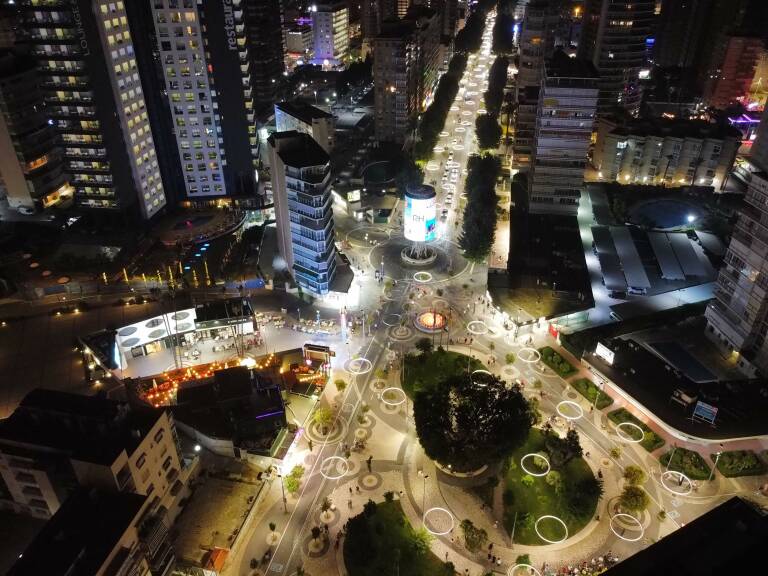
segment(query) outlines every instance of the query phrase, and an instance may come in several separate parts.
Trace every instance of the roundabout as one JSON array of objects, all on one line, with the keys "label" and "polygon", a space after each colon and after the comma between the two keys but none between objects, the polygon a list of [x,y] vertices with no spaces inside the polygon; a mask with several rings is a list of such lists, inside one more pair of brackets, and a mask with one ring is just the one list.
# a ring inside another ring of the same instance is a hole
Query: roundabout
[{"label": "roundabout", "polygon": [[[616,432],[620,439],[627,443],[635,444],[643,441],[644,435],[642,428],[636,424],[630,421],[626,421],[616,425]],[[626,426],[633,430],[639,431],[639,438],[634,438],[626,432],[622,431],[624,426]]]},{"label": "roundabout", "polygon": [[[673,470],[667,470],[660,475],[660,482],[667,491],[678,496],[686,496],[692,492],[693,484],[691,480],[688,476],[681,472]],[[677,488],[679,488],[686,482],[686,488],[681,490],[677,490],[673,487],[670,487],[667,482],[667,479],[673,477],[677,479]]]},{"label": "roundabout", "polygon": [[520,361],[527,363],[534,363],[538,362],[541,358],[541,353],[534,348],[530,347],[523,347],[517,352],[517,356]]},{"label": "roundabout", "polygon": [[[626,513],[617,513],[610,517],[609,526],[614,535],[627,542],[638,542],[644,535],[644,529],[641,522],[638,519],[631,515]],[[639,531],[638,537],[630,538],[624,535],[626,530]],[[629,519],[631,526],[623,526],[621,525],[624,521]],[[621,530],[621,534],[617,529],[617,524]]]},{"label": "roundabout", "polygon": [[[382,403],[388,406],[394,407],[402,405],[406,401],[407,397],[405,393],[402,389],[394,387],[389,387],[382,390],[381,395],[381,399]],[[398,393],[402,397],[397,398]],[[392,398],[393,395],[396,398]]]},{"label": "roundabout", "polygon": [[[523,456],[520,460],[520,467],[528,474],[534,477],[541,477],[545,476],[549,473],[551,468],[549,460],[541,454],[533,453],[528,453]],[[546,468],[545,472],[540,472],[536,473],[526,468],[524,463],[527,458],[537,458],[541,459],[545,462]]]},{"label": "roundabout", "polygon": [[[553,515],[544,515],[537,519],[534,525],[534,529],[538,537],[543,541],[549,544],[559,544],[568,539],[568,528],[564,521],[558,517]],[[564,532],[564,534],[562,538],[558,540],[550,539],[542,535],[538,525],[544,520],[553,520],[560,524]]]},{"label": "roundabout", "polygon": [[[433,507],[424,512],[422,519],[425,529],[431,534],[435,536],[443,536],[449,534],[454,529],[455,523],[452,513],[447,509],[440,507]],[[430,516],[435,516],[438,518],[429,521]]]},{"label": "roundabout", "polygon": [[355,376],[367,373],[371,371],[372,367],[371,361],[365,358],[358,358],[354,359],[351,359],[346,362],[344,366],[344,369],[351,374]]},{"label": "roundabout", "polygon": [[[534,574],[537,576],[541,576],[541,572],[530,564],[521,563],[517,563],[509,568],[507,571],[507,576],[530,576],[530,574]],[[518,574],[518,569],[524,569],[525,571],[522,575]]]},{"label": "roundabout", "polygon": [[388,313],[382,318],[382,322],[385,326],[392,327],[400,325],[400,320],[401,322],[402,315],[397,313]]},{"label": "roundabout", "polygon": [[[493,374],[487,370],[483,369],[477,369],[470,374],[470,378],[474,386],[479,386],[484,387],[494,380]],[[482,382],[483,378],[487,381]]]},{"label": "roundabout", "polygon": [[[569,400],[563,400],[556,405],[556,411],[559,416],[569,421],[574,421],[580,419],[584,413],[580,405],[573,401]],[[573,412],[569,414],[563,409],[566,407]]]},{"label": "roundabout", "polygon": [[324,459],[321,463],[319,470],[320,474],[327,480],[337,480],[345,476],[349,471],[349,465],[347,460],[339,456],[331,456]]},{"label": "roundabout", "polygon": [[466,328],[469,333],[477,336],[484,335],[488,333],[488,328],[484,321],[478,320],[473,320],[468,323]]}]

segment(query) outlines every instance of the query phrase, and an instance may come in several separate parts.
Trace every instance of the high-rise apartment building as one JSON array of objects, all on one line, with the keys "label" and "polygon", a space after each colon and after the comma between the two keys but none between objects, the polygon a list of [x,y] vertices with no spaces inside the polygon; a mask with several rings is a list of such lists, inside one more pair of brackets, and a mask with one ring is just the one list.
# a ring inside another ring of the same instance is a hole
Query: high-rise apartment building
[{"label": "high-rise apartment building", "polygon": [[403,143],[407,139],[409,124],[416,114],[424,110],[431,101],[438,80],[439,62],[440,21],[436,12],[421,6],[413,6],[404,20],[382,22],[381,31],[374,41],[374,69],[375,129],[376,139],[381,142]]},{"label": "high-rise apartment building", "polygon": [[567,57],[562,51],[557,51],[551,60],[546,61],[539,95],[529,188],[529,210],[533,213],[551,213],[576,215],[583,186],[585,168],[598,99],[598,74],[591,62]]},{"label": "high-rise apartment building", "polygon": [[742,207],[718,276],[715,297],[710,303],[706,311],[708,326],[706,331],[707,335],[733,357],[740,369],[749,375],[753,375],[757,371],[768,374],[768,295],[768,180],[768,107],[765,108],[756,138],[752,146],[747,181],[747,190]]},{"label": "high-rise apartment building", "polygon": [[662,0],[660,16],[658,19],[657,32],[654,38],[654,45],[653,56],[655,64],[662,67],[669,67],[690,68],[694,64],[704,38],[703,34],[714,4],[718,0]]},{"label": "high-rise apartment building", "polygon": [[[242,0],[238,2],[233,2],[233,18],[237,16],[236,12],[242,9],[246,42],[250,61],[253,96],[257,114],[261,117],[270,113],[281,88],[281,82],[285,68],[285,48],[283,34],[284,27],[283,23],[282,2],[278,0]],[[226,0],[223,9],[228,10]]]},{"label": "high-rise apartment building", "polygon": [[299,286],[313,294],[321,296],[329,292],[336,273],[336,256],[334,223],[333,219],[330,162],[329,156],[310,135],[294,131],[273,133],[268,139],[278,247],[280,255]]},{"label": "high-rise apartment building", "polygon": [[541,72],[545,59],[550,58],[554,52],[556,35],[560,16],[559,8],[560,0],[531,0],[526,7],[525,14],[522,24],[519,43],[519,63],[516,83],[519,90],[529,86],[538,86],[541,79]]},{"label": "high-rise apartment building", "polygon": [[741,132],[729,125],[715,124],[700,120],[667,120],[654,118],[623,120],[607,117],[598,120],[597,140],[595,145],[593,163],[598,170],[601,180],[652,185],[685,185],[712,186],[719,191],[733,165],[741,140]]},{"label": "high-rise apartment building", "polygon": [[146,408],[131,408],[127,404],[92,396],[37,389],[27,394],[11,416],[0,424],[0,476],[6,489],[0,499],[0,506],[33,516],[47,518],[56,512],[72,490],[77,486],[156,496],[158,506],[163,505],[172,521],[180,511],[179,501],[187,492],[187,485],[192,470],[181,456],[174,420],[170,412]]},{"label": "high-rise apartment building", "polygon": [[312,21],[314,42],[313,43],[313,62],[326,67],[334,67],[340,65],[347,58],[349,49],[349,22],[347,4],[341,0],[337,2],[313,6],[312,13]]},{"label": "high-rise apartment building", "polygon": [[638,0],[630,2],[623,0],[586,0],[582,32],[578,53],[579,57],[591,61],[600,75],[600,96],[598,110],[599,115],[610,113],[618,108],[634,115],[638,113],[642,95],[639,79],[640,73],[647,65],[647,42],[651,36],[651,28],[655,5],[654,0]]},{"label": "high-rise apartment building", "polygon": [[10,208],[28,212],[51,207],[72,199],[73,191],[64,168],[63,155],[55,129],[49,124],[44,112],[44,104],[35,62],[32,57],[8,51],[0,54],[0,197],[5,197]]},{"label": "high-rise apartment building", "polygon": [[282,102],[275,104],[275,123],[277,132],[296,131],[310,135],[329,155],[333,149],[335,137],[335,124],[333,115],[309,104],[297,102]]},{"label": "high-rise apartment building", "polygon": [[519,40],[519,63],[516,84],[516,97],[517,105],[515,117],[515,127],[513,147],[513,163],[516,168],[523,169],[530,166],[539,89],[544,61],[552,56],[555,46],[555,36],[560,19],[559,0],[532,0],[526,7]]},{"label": "high-rise apartment building", "polygon": [[715,48],[711,57],[707,76],[704,83],[703,100],[710,106],[721,109],[726,108],[747,95],[751,86],[757,62],[765,51],[763,38],[758,37],[727,36]]},{"label": "high-rise apartment building", "polygon": [[175,556],[162,515],[148,513],[152,499],[138,494],[118,493],[94,489],[79,489],[73,493],[35,537],[7,573],[14,576],[37,576],[43,574],[88,574],[94,576],[120,575],[155,576],[170,574],[174,570]]},{"label": "high-rise apartment building", "polygon": [[249,196],[255,193],[255,171],[258,152],[251,64],[244,20],[245,12],[232,5],[222,6],[213,0],[194,2],[190,0],[153,0],[152,11],[160,61],[165,81],[165,89],[169,100],[179,158],[183,172],[187,196],[192,202],[225,196]]},{"label": "high-rise apartment building", "polygon": [[37,60],[47,114],[60,135],[63,143],[65,164],[75,191],[75,202],[82,208],[98,210],[105,214],[139,215],[146,220],[159,213],[167,203],[145,97],[145,90],[135,55],[133,37],[123,1],[91,0],[24,0],[17,3],[22,19],[23,41],[29,44],[32,54]]},{"label": "high-rise apartment building", "polygon": [[763,170],[752,174],[745,197],[745,203],[740,213],[721,269],[718,276],[715,297],[707,307],[706,316],[708,323],[706,334],[730,355],[741,370],[750,375],[758,371],[764,374],[768,373],[768,343],[765,338],[768,333],[768,230],[768,175]]}]

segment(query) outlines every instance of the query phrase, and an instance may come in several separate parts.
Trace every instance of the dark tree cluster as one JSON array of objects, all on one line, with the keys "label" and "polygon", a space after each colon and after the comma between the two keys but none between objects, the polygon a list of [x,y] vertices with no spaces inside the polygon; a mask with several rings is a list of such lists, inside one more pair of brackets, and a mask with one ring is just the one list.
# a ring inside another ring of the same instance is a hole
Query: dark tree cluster
[{"label": "dark tree cluster", "polygon": [[514,2],[507,2],[499,0],[499,8],[494,26],[492,40],[492,51],[497,54],[508,54],[512,52],[514,48],[514,27],[515,21],[513,16]]},{"label": "dark tree cluster", "polygon": [[489,71],[488,88],[484,94],[486,114],[476,117],[476,134],[480,148],[485,149],[492,149],[497,148],[500,142],[502,131],[499,121],[499,117],[504,99],[504,90],[506,85],[509,60],[506,56],[498,56],[494,61]]},{"label": "dark tree cluster", "polygon": [[454,43],[456,52],[473,53],[478,51],[482,44],[482,38],[485,26],[485,20],[489,12],[496,5],[496,0],[481,0],[468,17],[464,27],[457,34]]},{"label": "dark tree cluster", "polygon": [[419,391],[414,399],[414,412],[418,437],[427,455],[431,458],[458,471],[474,470],[484,465],[496,463],[507,457],[524,442],[534,421],[533,411],[519,389],[514,387],[507,389],[502,381],[496,377],[485,378],[481,384],[473,383],[471,375],[467,373],[448,377],[435,386]]},{"label": "dark tree cluster", "polygon": [[479,147],[487,150],[496,149],[499,145],[502,133],[501,127],[498,121],[498,117],[490,114],[485,114],[477,117],[475,123],[475,129]]},{"label": "dark tree cluster", "polygon": [[497,216],[496,208],[498,200],[495,191],[495,183],[501,168],[500,160],[495,155],[473,156],[468,159],[468,173],[465,185],[465,191],[468,197],[468,201],[464,213],[462,232],[459,243],[465,257],[476,262],[484,260],[489,254],[494,241]]},{"label": "dark tree cluster", "polygon": [[489,70],[488,77],[488,87],[484,95],[485,108],[487,113],[498,116],[500,114],[504,96],[504,91],[507,81],[509,59],[505,56],[497,56]]},{"label": "dark tree cluster", "polygon": [[426,160],[430,157],[438,140],[439,134],[443,129],[447,116],[459,89],[459,83],[466,67],[467,57],[463,54],[457,54],[451,59],[447,72],[441,77],[436,90],[433,101],[422,116],[419,127],[419,141],[414,148],[414,154],[417,159]]}]

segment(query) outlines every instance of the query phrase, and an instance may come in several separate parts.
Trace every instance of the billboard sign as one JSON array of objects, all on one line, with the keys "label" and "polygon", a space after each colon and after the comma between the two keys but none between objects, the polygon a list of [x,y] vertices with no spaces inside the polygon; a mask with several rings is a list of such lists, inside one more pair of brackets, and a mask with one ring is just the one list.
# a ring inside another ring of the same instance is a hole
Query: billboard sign
[{"label": "billboard sign", "polygon": [[418,197],[412,197],[406,194],[405,199],[406,203],[404,213],[404,235],[406,239],[415,242],[430,242],[436,240],[437,232],[436,199],[434,195],[428,198]]},{"label": "billboard sign", "polygon": [[595,350],[595,355],[601,358],[610,365],[613,365],[615,357],[615,353],[599,341]]},{"label": "billboard sign", "polygon": [[707,422],[713,425],[718,411],[717,407],[710,405],[701,401],[697,401],[694,411],[693,418],[702,420]]}]

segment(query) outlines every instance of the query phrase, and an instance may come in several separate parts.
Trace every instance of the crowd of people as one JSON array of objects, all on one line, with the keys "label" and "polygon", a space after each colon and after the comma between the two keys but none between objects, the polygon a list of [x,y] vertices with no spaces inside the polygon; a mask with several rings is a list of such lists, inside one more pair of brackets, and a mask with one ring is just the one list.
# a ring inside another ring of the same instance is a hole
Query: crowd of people
[{"label": "crowd of people", "polygon": [[542,576],[595,576],[603,573],[615,564],[619,562],[619,558],[608,551],[604,556],[594,557],[577,563],[564,565],[559,567],[551,566],[545,563],[542,568]]}]

